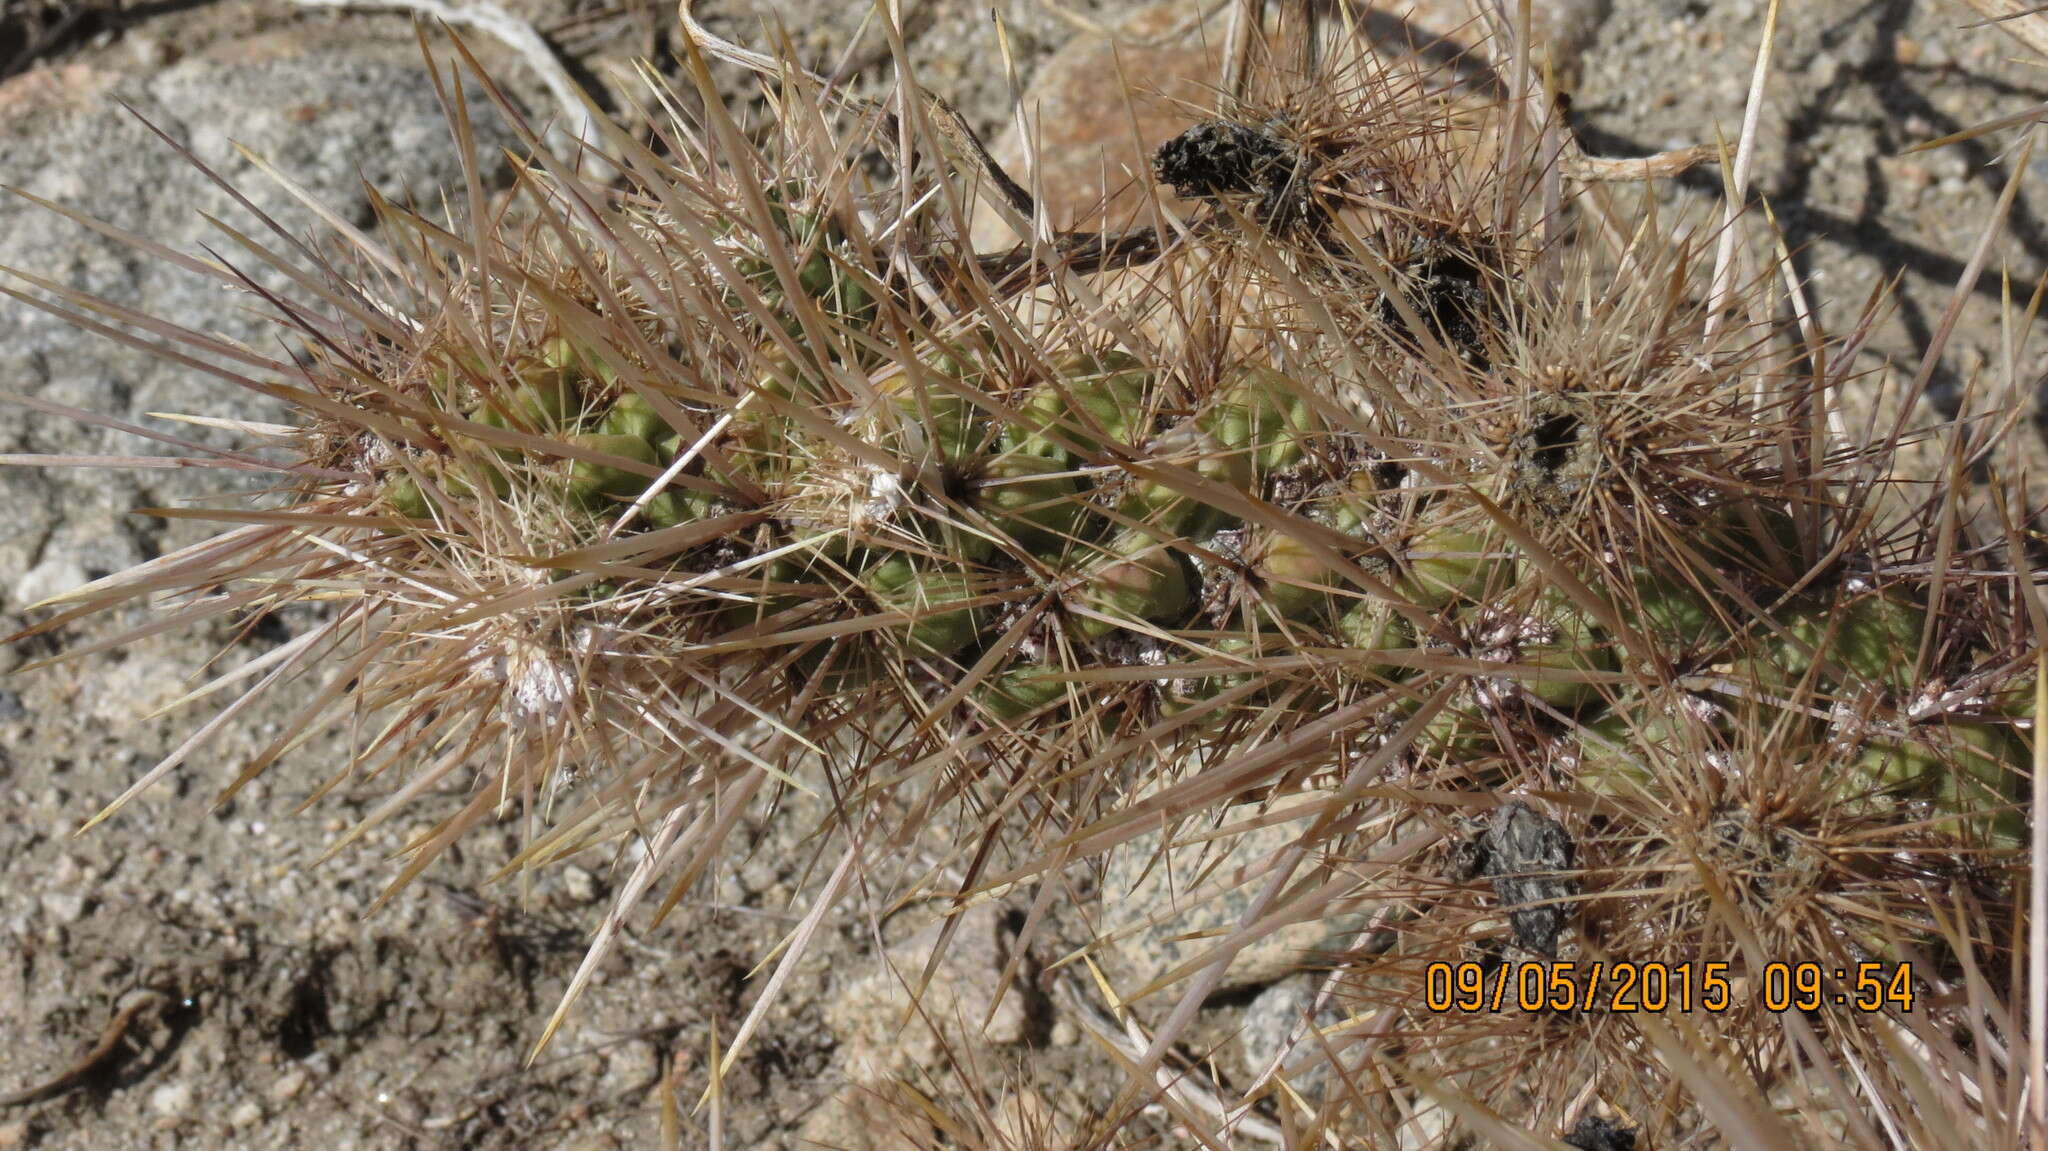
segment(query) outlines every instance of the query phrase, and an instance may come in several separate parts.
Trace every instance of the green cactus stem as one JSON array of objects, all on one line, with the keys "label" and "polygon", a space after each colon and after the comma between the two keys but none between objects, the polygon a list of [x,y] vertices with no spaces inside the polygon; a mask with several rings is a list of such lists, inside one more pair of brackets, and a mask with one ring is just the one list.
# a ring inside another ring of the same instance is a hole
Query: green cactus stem
[{"label": "green cactus stem", "polygon": [[425,519],[431,516],[431,504],[415,478],[408,473],[396,472],[387,478],[383,486],[382,499],[395,514],[410,519]]},{"label": "green cactus stem", "polygon": [[[915,370],[900,366],[876,385],[876,391],[886,398],[897,422],[893,428],[884,428],[881,439],[909,450],[929,450],[949,464],[957,464],[981,452],[991,441],[990,429],[984,414],[956,387],[973,380],[972,374],[941,371],[936,365],[926,364]],[[944,380],[954,381],[951,387]]]},{"label": "green cactus stem", "polygon": [[1146,402],[1152,377],[1133,356],[1113,351],[1097,359],[1073,354],[1054,361],[1054,377],[1034,387],[1025,397],[1016,419],[1006,431],[1007,443],[1013,450],[1067,462],[1070,454],[1054,437],[1090,456],[1099,454],[1107,443],[1134,447],[1150,431]]},{"label": "green cactus stem", "polygon": [[[1613,672],[1620,665],[1613,644],[1585,612],[1560,593],[1546,591],[1536,607],[1537,626],[1548,636],[1520,644],[1518,664],[1524,667],[1573,672]],[[1527,678],[1520,681],[1525,690],[1559,710],[1576,710],[1598,702],[1604,697],[1600,684],[1543,678]]]},{"label": "green cactus stem", "polygon": [[606,434],[637,437],[653,443],[672,434],[672,429],[649,401],[639,393],[628,390],[622,392],[612,404],[599,423],[598,430]]},{"label": "green cactus stem", "polygon": [[[1412,624],[1386,601],[1374,597],[1355,601],[1337,620],[1336,632],[1348,650],[1369,653],[1412,650],[1416,643]],[[1390,663],[1367,659],[1346,662],[1347,669],[1358,674],[1374,674],[1397,678],[1406,674],[1408,669]]]},{"label": "green cactus stem", "polygon": [[531,362],[515,375],[515,385],[498,393],[495,399],[479,406],[470,418],[487,426],[544,433],[571,428],[583,414],[584,400],[581,378],[577,373]]},{"label": "green cactus stem", "polygon": [[1516,564],[1512,558],[1501,555],[1502,544],[1494,533],[1478,533],[1449,523],[1424,528],[1409,540],[1407,563],[1409,577],[1400,581],[1400,589],[1419,605],[1442,610],[1460,603],[1481,601],[1506,589],[1514,583]]},{"label": "green cactus stem", "polygon": [[1353,538],[1370,539],[1369,527],[1376,512],[1381,490],[1377,478],[1371,469],[1362,468],[1352,472],[1318,500],[1309,513],[1317,522]]},{"label": "green cactus stem", "polygon": [[965,574],[921,568],[908,557],[896,556],[881,562],[864,577],[867,588],[881,605],[913,617],[903,634],[912,654],[918,658],[942,658],[952,655],[975,641],[981,628],[981,611],[977,608],[947,608],[951,604],[973,599],[977,595]]},{"label": "green cactus stem", "polygon": [[1639,627],[1667,651],[1697,653],[1718,647],[1728,641],[1729,635],[1709,600],[1681,579],[1637,567],[1630,572],[1639,607]]},{"label": "green cactus stem", "polygon": [[[1792,676],[1804,675],[1823,651],[1829,657],[1822,668],[1823,682],[1840,688],[1872,683],[1896,693],[1910,690],[1926,618],[1925,609],[1879,594],[1867,594],[1829,606],[1808,604],[1797,607],[1781,620],[1790,636],[1775,636],[1772,649],[1780,665]],[[1838,680],[1838,672],[1847,672],[1848,682]]]},{"label": "green cactus stem", "polygon": [[[635,472],[605,464],[576,458],[570,462],[568,496],[587,507],[601,508],[609,502],[608,498],[635,499],[650,485],[650,479]],[[583,433],[568,436],[566,441],[574,447],[638,462],[653,467],[661,465],[656,448],[645,440],[635,436]]]},{"label": "green cactus stem", "polygon": [[1067,698],[1068,684],[1051,669],[1032,667],[1012,667],[983,682],[976,690],[975,698],[986,711],[997,720],[1009,723]]},{"label": "green cactus stem", "polygon": [[564,337],[556,336],[542,343],[542,363],[566,376],[588,379],[592,378],[609,387],[616,384],[616,371],[605,359],[585,350],[580,349]]},{"label": "green cactus stem", "polygon": [[1015,450],[990,458],[973,487],[973,503],[991,518],[996,528],[1019,546],[1047,559],[1056,558],[1089,514],[1081,495],[1081,481],[1062,462]]},{"label": "green cactus stem", "polygon": [[1695,749],[1684,741],[1705,737],[1703,728],[1689,735],[1688,724],[1698,728],[1710,704],[1689,701],[1681,692],[1661,688],[1646,696],[1629,696],[1604,714],[1584,723],[1575,778],[1580,785],[1595,793],[1620,798],[1653,789],[1655,776],[1652,765],[1661,758],[1686,757]]},{"label": "green cactus stem", "polygon": [[[1122,513],[1192,539],[1207,538],[1239,521],[1237,515],[1181,492],[1162,480],[1135,479],[1126,490],[1121,507]],[[1154,439],[1150,449],[1151,456],[1190,470],[1197,476],[1229,485],[1249,494],[1257,482],[1251,459],[1246,453],[1229,451],[1210,434],[1191,424],[1184,424]]]},{"label": "green cactus stem", "polygon": [[[1088,571],[1079,591],[1079,601],[1091,610],[1116,619],[1171,623],[1183,616],[1192,603],[1192,591],[1182,558],[1141,532],[1127,530],[1117,536],[1103,549],[1104,557]],[[1098,639],[1118,626],[1104,619],[1075,615],[1072,626],[1083,638]]]},{"label": "green cactus stem", "polygon": [[1246,550],[1260,589],[1260,605],[1268,615],[1301,623],[1334,615],[1341,593],[1330,589],[1343,586],[1336,571],[1316,555],[1304,540],[1287,532],[1266,528],[1256,531]]},{"label": "green cactus stem", "polygon": [[1229,450],[1249,453],[1253,466],[1262,474],[1291,467],[1303,458],[1307,439],[1323,425],[1302,395],[1302,388],[1283,373],[1263,365],[1249,364],[1230,369],[1219,382],[1217,397],[1198,420],[1201,428]]}]

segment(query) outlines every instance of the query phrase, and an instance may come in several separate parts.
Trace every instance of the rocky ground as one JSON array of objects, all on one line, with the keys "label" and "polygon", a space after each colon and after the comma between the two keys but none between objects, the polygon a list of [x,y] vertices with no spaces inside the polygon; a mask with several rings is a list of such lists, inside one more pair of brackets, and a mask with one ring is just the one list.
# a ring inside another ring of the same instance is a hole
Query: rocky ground
[{"label": "rocky ground", "polygon": [[[104,1072],[56,1098],[0,1110],[0,1148],[597,1148],[653,1145],[663,1068],[701,1085],[707,1023],[728,1036],[760,990],[748,970],[791,925],[790,896],[815,860],[778,822],[697,902],[632,937],[544,1056],[525,1059],[615,881],[609,856],[544,875],[526,893],[489,880],[519,838],[514,826],[479,834],[387,905],[374,909],[408,825],[316,860],[383,792],[353,780],[302,814],[297,808],[341,761],[346,732],[326,734],[222,809],[210,798],[289,719],[293,693],[277,696],[111,823],[74,838],[79,823],[192,731],[189,713],[157,714],[192,685],[202,660],[233,667],[275,649],[307,621],[273,617],[239,633],[169,634],[0,682],[0,1095],[50,1078],[89,1050],[121,1007],[155,991]],[[0,180],[187,252],[218,241],[201,210],[248,228],[253,217],[152,131],[152,125],[293,228],[309,219],[235,150],[245,144],[360,226],[372,224],[364,189],[425,200],[457,178],[459,162],[406,16],[304,9],[278,0],[202,0],[198,3],[0,8]],[[1914,367],[1991,205],[2013,170],[1988,141],[1911,156],[1904,147],[2043,100],[2048,83],[1960,4],[1878,0],[1810,0],[1787,9],[1756,175],[1835,324],[1893,274],[1902,292],[1866,356]],[[1588,150],[1627,156],[1736,134],[1762,14],[1760,0],[1619,0],[1545,6]],[[916,1058],[892,1045],[896,991],[876,959],[919,960],[915,924],[876,930],[857,907],[833,922],[725,1088],[728,1146],[793,1146],[800,1132],[835,1146],[875,1142],[874,1128],[821,1104],[880,1060]],[[16,629],[32,601],[198,538],[202,524],[132,513],[222,492],[218,474],[0,469],[0,633]],[[219,410],[220,390],[188,371],[0,301],[0,390],[120,417]],[[176,320],[261,337],[242,300],[18,200],[0,201],[0,262]],[[986,6],[908,0],[907,32],[925,84],[948,95],[991,140],[1010,122],[1011,95]],[[987,1038],[992,1067],[1031,1066],[1048,1086],[1001,1103],[1019,1116],[1077,1109],[1107,1075],[1063,1001],[1034,988],[998,1013]],[[674,48],[669,5],[520,0],[507,6],[549,34],[580,76],[630,116],[634,98],[615,82],[634,55]],[[888,67],[879,36],[857,37],[866,4],[702,2],[699,15],[717,32],[758,45],[778,18],[799,55],[829,70],[849,58],[880,81]],[[1994,311],[2002,268],[2022,302],[2048,251],[2035,196],[2025,192],[1930,397],[1949,406],[2006,354]],[[1303,995],[1270,954],[1254,960],[1199,1034],[1269,1052]],[[1131,4],[1003,2],[1013,62],[1027,80],[1087,20],[1121,21]],[[1014,922],[1000,908],[971,919],[953,950],[941,1000],[979,1016]],[[0,407],[0,452],[127,452],[134,440],[62,417]],[[0,652],[0,671],[88,643],[140,618],[78,626]],[[1040,148],[1047,156],[1094,156],[1068,133],[1090,97],[1063,83],[1066,106],[1047,101]],[[480,40],[480,53],[531,108],[550,106],[523,66]],[[1176,961],[1156,932],[1123,949],[1139,982]],[[1669,202],[1704,203],[1720,178],[1704,168],[1657,190]],[[1144,888],[1141,861],[1103,878]],[[1244,1050],[1225,1049],[1220,1074],[1243,1075]],[[453,793],[426,798],[421,826]],[[2015,374],[2041,376],[2038,349]]]}]

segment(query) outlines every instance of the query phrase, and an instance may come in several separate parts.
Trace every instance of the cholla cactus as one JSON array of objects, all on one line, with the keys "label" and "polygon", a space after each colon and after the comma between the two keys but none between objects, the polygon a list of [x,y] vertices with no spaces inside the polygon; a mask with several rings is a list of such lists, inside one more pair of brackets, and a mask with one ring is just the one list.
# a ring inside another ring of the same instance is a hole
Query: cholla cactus
[{"label": "cholla cactus", "polygon": [[[1602,1013],[1470,1017],[1415,1009],[1427,964],[1471,955],[1729,963],[1909,961],[1935,983],[2006,941],[1982,917],[2008,897],[2034,645],[2012,561],[1927,507],[1887,514],[1886,450],[1848,445],[1829,429],[1846,343],[1775,320],[1777,268],[1717,275],[1703,237],[1650,227],[1573,230],[1559,175],[1530,145],[1545,121],[1515,99],[1478,112],[1353,50],[1304,70],[1277,65],[1159,154],[1160,176],[1205,204],[1175,226],[977,257],[960,249],[961,168],[989,177],[995,207],[1028,215],[1029,200],[907,76],[896,108],[923,157],[895,154],[894,112],[823,95],[786,69],[778,134],[747,145],[692,54],[707,110],[670,124],[664,156],[614,136],[622,187],[601,188],[538,161],[522,174],[527,227],[439,223],[388,208],[386,244],[355,234],[375,278],[307,271],[278,310],[306,365],[180,334],[232,364],[217,374],[294,407],[278,502],[197,546],[69,593],[50,624],[148,598],[191,618],[318,601],[328,614],[250,689],[330,663],[340,670],[243,781],[337,715],[376,716],[351,769],[402,778],[371,824],[456,772],[474,777],[473,799],[414,844],[401,883],[480,821],[521,810],[537,827],[521,868],[649,827],[650,846],[615,916],[654,891],[672,904],[708,870],[735,824],[788,784],[828,791],[849,861],[815,895],[829,903],[852,867],[934,824],[954,828],[970,893],[1029,881],[1173,822],[1311,791],[1325,800],[1211,970],[1261,926],[1348,901],[1402,923],[1345,958],[1352,1023],[1323,1045],[1344,1067],[1319,1105],[1288,1094],[1285,1120],[1366,1145],[1425,1093],[1528,1132],[1568,1131],[1593,1100],[1676,1138],[1709,1111],[1668,1032]],[[1753,991],[1739,1012],[1697,1020],[1768,1081],[1794,1058]],[[1825,1050],[1880,1078],[1899,1015],[1826,1011]],[[1539,876],[1495,833],[1485,867],[1459,870],[1451,841],[1488,842],[1486,809],[1542,822]],[[852,155],[882,148],[895,184],[871,187]],[[1363,879],[1292,884],[1304,859]],[[1144,1085],[1171,1032],[1132,1060]]]}]

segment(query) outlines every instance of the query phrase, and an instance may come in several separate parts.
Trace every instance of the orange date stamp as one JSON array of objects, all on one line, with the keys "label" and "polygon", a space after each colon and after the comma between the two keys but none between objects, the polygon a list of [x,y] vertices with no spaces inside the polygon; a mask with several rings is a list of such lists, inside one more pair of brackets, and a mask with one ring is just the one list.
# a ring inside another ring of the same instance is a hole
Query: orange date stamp
[{"label": "orange date stamp", "polygon": [[1755,974],[1732,978],[1730,963],[1595,962],[1497,963],[1438,961],[1425,967],[1425,1006],[1436,1013],[1601,1011],[1617,1013],[1726,1012],[1748,996],[1771,1012],[1817,1012],[1828,1006],[1872,1013],[1891,1009],[1910,1014],[1915,994],[1911,965],[1865,962],[1841,967],[1809,962],[1769,964]]}]

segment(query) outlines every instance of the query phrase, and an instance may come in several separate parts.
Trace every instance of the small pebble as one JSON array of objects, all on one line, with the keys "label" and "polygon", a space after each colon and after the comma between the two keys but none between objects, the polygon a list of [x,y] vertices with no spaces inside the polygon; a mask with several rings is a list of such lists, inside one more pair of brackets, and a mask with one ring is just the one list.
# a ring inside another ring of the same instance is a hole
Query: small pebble
[{"label": "small pebble", "polygon": [[421,1104],[410,1092],[401,1091],[388,1093],[379,1093],[375,1101],[381,1106],[388,1117],[398,1122],[410,1125],[418,1124],[424,1117],[424,1111]]},{"label": "small pebble", "polygon": [[146,68],[162,68],[174,62],[179,57],[175,46],[162,38],[137,32],[129,32],[125,38],[128,51],[136,63]]},{"label": "small pebble", "polygon": [[604,1077],[604,1090],[608,1093],[621,1093],[647,1087],[660,1080],[662,1071],[659,1051],[650,1040],[634,1040],[614,1047],[607,1055],[607,1065]]},{"label": "small pebble", "polygon": [[264,1117],[263,1108],[253,1100],[246,1100],[235,1107],[229,1114],[227,1120],[230,1126],[238,1131],[260,1124]]},{"label": "small pebble", "polygon": [[1926,189],[1932,182],[1932,177],[1925,165],[1917,162],[1907,161],[1896,164],[1894,171],[1894,178],[1898,186],[1903,190],[1917,193]]},{"label": "small pebble", "polygon": [[1818,88],[1824,88],[1834,82],[1838,75],[1840,67],[1840,59],[1829,52],[1819,52],[1809,61],[1806,71],[1812,85]]},{"label": "small pebble", "polygon": [[303,1071],[294,1069],[279,1077],[269,1088],[268,1095],[273,1102],[281,1104],[296,1098],[303,1090],[307,1084],[307,1077]]},{"label": "small pebble", "polygon": [[188,1082],[177,1082],[158,1087],[152,1091],[149,1101],[152,1110],[163,1116],[172,1117],[182,1116],[190,1109],[194,1096],[194,1090]]},{"label": "small pebble", "polygon": [[67,854],[60,857],[50,873],[50,882],[53,887],[68,888],[76,886],[86,878],[86,869],[78,858],[72,855]]},{"label": "small pebble", "polygon": [[1265,1073],[1279,1055],[1285,1043],[1314,1001],[1315,987],[1312,980],[1304,976],[1294,976],[1280,981],[1262,991],[1246,1009],[1239,1035],[1240,1069],[1248,1081]]},{"label": "small pebble", "polygon": [[779,877],[777,867],[768,859],[757,856],[746,863],[740,873],[739,880],[742,887],[749,895],[759,894],[772,888]]},{"label": "small pebble", "polygon": [[13,598],[17,603],[32,604],[70,590],[88,582],[85,571],[73,556],[53,555],[22,574],[13,588]]},{"label": "small pebble", "polygon": [[46,915],[56,922],[66,924],[74,923],[83,918],[87,901],[82,894],[66,892],[52,892],[41,895],[41,905]]},{"label": "small pebble", "polygon": [[594,903],[602,894],[602,885],[593,873],[579,866],[567,865],[560,872],[564,891],[571,900],[583,904]]}]

